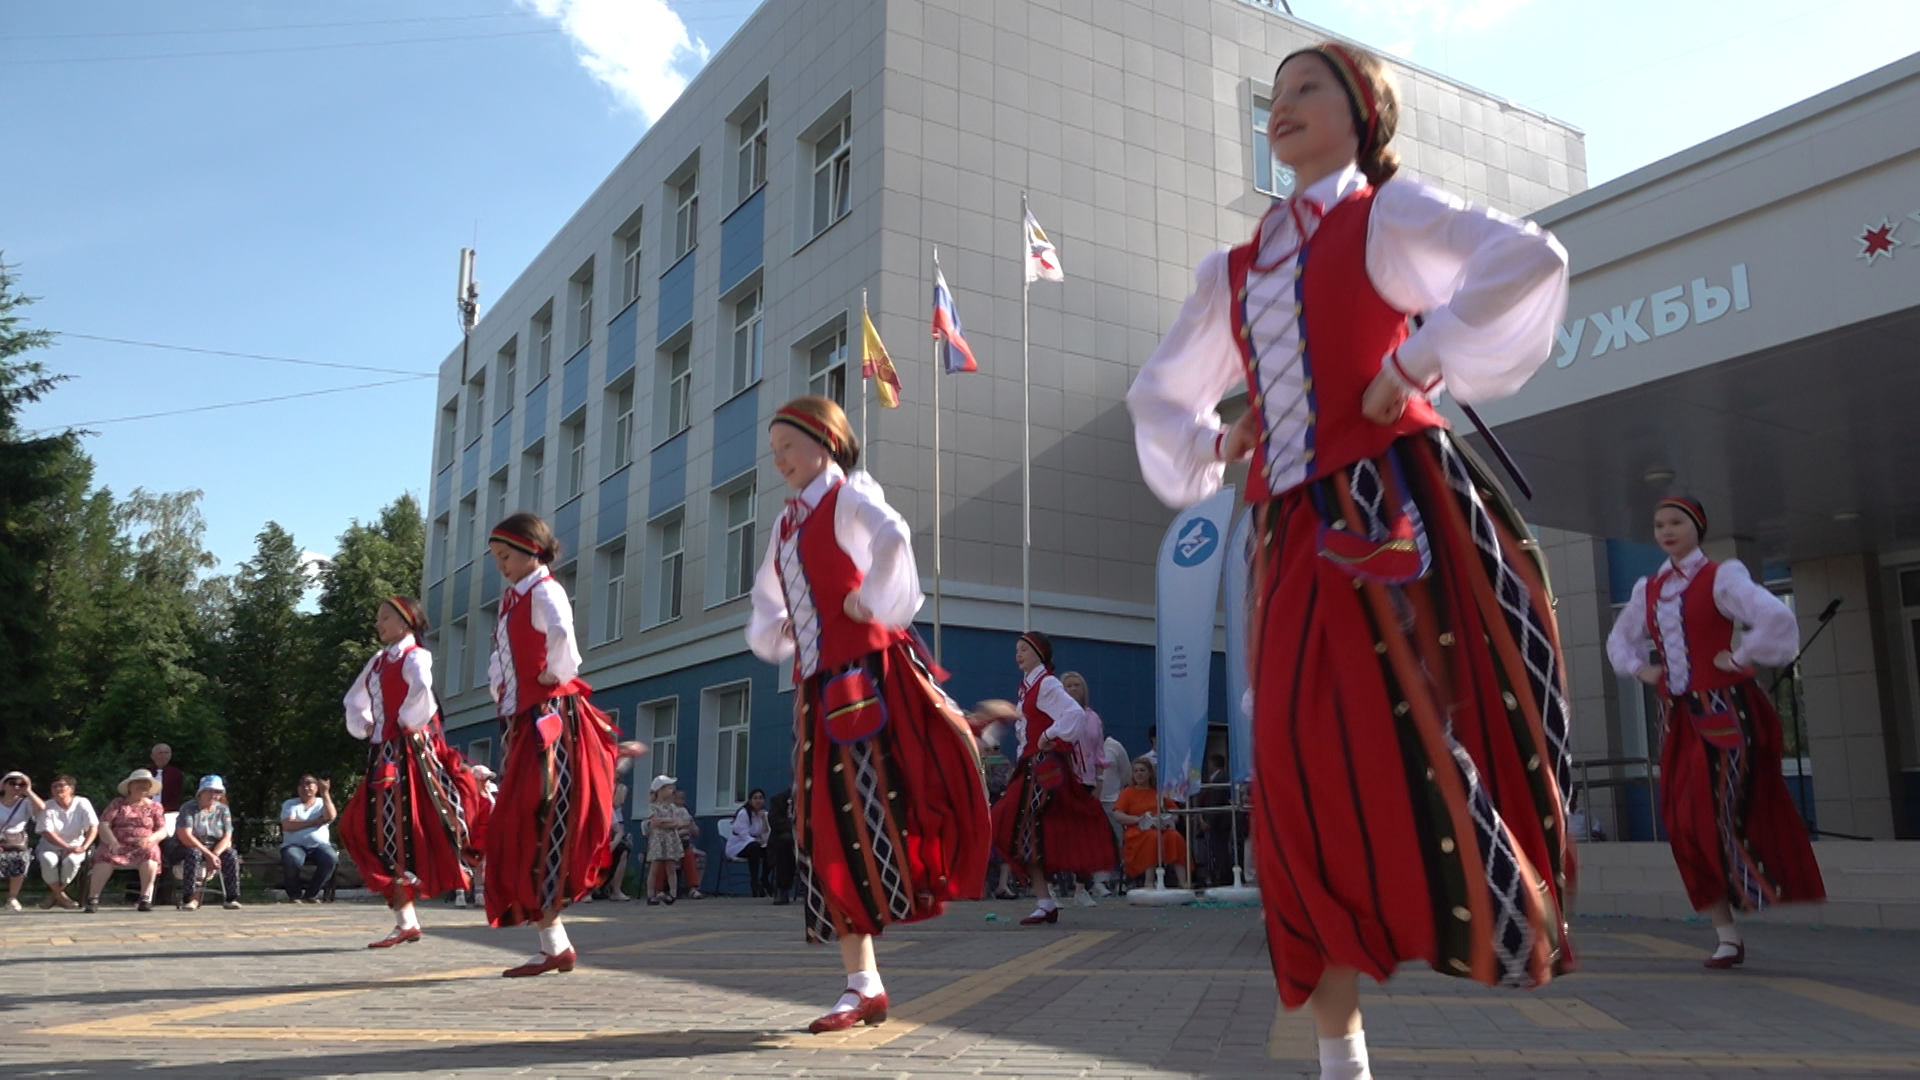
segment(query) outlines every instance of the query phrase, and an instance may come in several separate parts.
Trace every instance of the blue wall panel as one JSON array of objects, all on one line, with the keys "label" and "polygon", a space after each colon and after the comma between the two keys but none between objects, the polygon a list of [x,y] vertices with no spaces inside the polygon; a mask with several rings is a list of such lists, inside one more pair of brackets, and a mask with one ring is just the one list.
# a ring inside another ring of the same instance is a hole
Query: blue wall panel
[{"label": "blue wall panel", "polygon": [[765,206],[766,188],[763,187],[731,213],[722,223],[721,261],[719,272],[719,291],[724,294],[762,265],[764,260]]},{"label": "blue wall panel", "polygon": [[526,396],[525,410],[526,422],[523,427],[523,447],[530,446],[544,436],[547,419],[547,403],[548,389],[551,383],[551,379],[543,379],[540,383],[531,389]]},{"label": "blue wall panel", "polygon": [[717,486],[754,468],[761,441],[758,428],[757,384],[721,405],[714,413],[714,441],[712,483]]},{"label": "blue wall panel", "polygon": [[463,498],[476,490],[479,481],[482,450],[482,442],[477,439],[463,451],[459,491]]},{"label": "blue wall panel", "polygon": [[663,342],[691,322],[693,313],[695,253],[690,251],[663,275],[660,282],[657,341]]},{"label": "blue wall panel", "polygon": [[455,571],[450,611],[445,615],[448,620],[457,619],[467,614],[472,606],[472,577],[474,564],[469,563]]},{"label": "blue wall panel", "polygon": [[1656,545],[1607,539],[1606,544],[1609,582],[1612,604],[1625,604],[1631,597],[1632,589],[1639,577],[1651,575],[1659,570],[1664,554]]},{"label": "blue wall panel", "polygon": [[686,487],[686,462],[689,433],[683,432],[655,449],[649,457],[650,477],[649,485],[648,518],[652,519],[684,502]]},{"label": "blue wall panel", "polygon": [[586,403],[590,346],[584,346],[564,363],[561,403],[561,416],[563,420],[570,418]]},{"label": "blue wall panel", "polygon": [[596,545],[608,543],[626,531],[628,491],[632,474],[631,467],[625,467],[601,482],[597,513]]},{"label": "blue wall panel", "polygon": [[442,607],[445,596],[446,582],[442,580],[433,584],[428,588],[425,600],[427,616],[430,623],[436,627],[444,624],[447,620],[447,614]]},{"label": "blue wall panel", "polygon": [[492,433],[489,475],[496,474],[511,461],[513,446],[511,437],[513,414],[510,410],[495,421]]},{"label": "blue wall panel", "polygon": [[608,327],[609,339],[606,380],[609,383],[634,367],[637,345],[637,312],[639,304],[629,305],[612,320]]},{"label": "blue wall panel", "polygon": [[436,518],[448,512],[452,501],[453,464],[449,461],[436,476],[434,487],[432,517]]},{"label": "blue wall panel", "polygon": [[559,561],[564,563],[573,559],[580,554],[579,544],[580,526],[584,497],[576,497],[558,508],[555,513],[554,530],[560,549]]}]

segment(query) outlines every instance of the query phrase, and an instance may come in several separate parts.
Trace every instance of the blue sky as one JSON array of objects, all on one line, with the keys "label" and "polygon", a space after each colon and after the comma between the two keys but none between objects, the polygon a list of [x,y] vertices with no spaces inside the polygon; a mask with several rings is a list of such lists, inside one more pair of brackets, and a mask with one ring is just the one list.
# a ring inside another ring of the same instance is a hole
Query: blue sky
[{"label": "blue sky", "polygon": [[[89,422],[100,481],[117,491],[203,489],[211,546],[227,570],[251,553],[254,533],[275,519],[308,548],[326,553],[351,518],[368,519],[401,491],[426,492],[433,411],[431,371],[458,341],[453,295],[458,248],[477,246],[484,302],[501,291],[644,132],[649,119],[758,4],[744,0],[414,0],[410,3],[99,0],[61,4],[0,0],[0,154],[0,249],[40,304],[30,310],[36,324],[65,332],[383,369],[355,371],[152,349],[67,337],[42,357],[73,380],[26,417],[35,428]],[[1910,52],[1919,20],[1909,0],[1617,0],[1606,4],[1544,0],[1292,0],[1296,15],[1580,126],[1586,133],[1591,182],[1602,182],[1882,65]],[[388,385],[222,410],[112,423],[103,420],[391,381]]]}]

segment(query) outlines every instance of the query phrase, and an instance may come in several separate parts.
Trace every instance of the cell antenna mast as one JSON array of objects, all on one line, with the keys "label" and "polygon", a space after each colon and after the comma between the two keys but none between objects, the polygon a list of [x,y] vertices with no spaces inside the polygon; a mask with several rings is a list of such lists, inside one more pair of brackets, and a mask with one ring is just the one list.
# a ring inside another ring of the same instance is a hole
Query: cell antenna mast
[{"label": "cell antenna mast", "polygon": [[463,385],[469,376],[469,341],[471,332],[477,324],[479,313],[479,288],[473,274],[476,251],[471,248],[462,248],[460,254],[459,277],[457,288],[456,300],[463,337],[462,346],[461,378]]}]

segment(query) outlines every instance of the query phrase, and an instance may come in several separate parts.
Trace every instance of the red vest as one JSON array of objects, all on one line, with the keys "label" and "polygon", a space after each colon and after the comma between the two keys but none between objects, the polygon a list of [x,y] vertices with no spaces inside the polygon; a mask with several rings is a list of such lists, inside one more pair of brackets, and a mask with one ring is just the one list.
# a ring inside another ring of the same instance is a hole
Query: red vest
[{"label": "red vest", "polygon": [[[1735,624],[1718,609],[1712,594],[1719,565],[1716,561],[1708,561],[1688,584],[1681,596],[1681,614],[1689,673],[1687,692],[1702,692],[1729,688],[1751,678],[1747,673],[1721,671],[1712,661],[1721,653],[1731,650]],[[1660,630],[1657,614],[1662,574],[1650,579],[1646,590],[1647,606],[1646,614],[1651,636],[1659,645],[1663,658],[1670,652]]]},{"label": "red vest", "polygon": [[818,671],[827,671],[853,664],[870,653],[880,651],[909,637],[906,631],[851,619],[845,612],[845,598],[860,587],[865,577],[839,543],[834,523],[838,497],[845,482],[835,484],[817,503],[799,528],[798,555],[817,614],[820,633]]},{"label": "red vest", "polygon": [[1039,707],[1040,688],[1045,679],[1051,675],[1050,671],[1034,681],[1022,695],[1020,705],[1026,719],[1025,742],[1022,748],[1022,756],[1030,756],[1037,752],[1040,739],[1053,726],[1054,718]]},{"label": "red vest", "polygon": [[405,659],[418,645],[412,645],[403,650],[398,657],[390,661],[385,648],[375,657],[370,679],[377,681],[380,689],[381,715],[377,718],[379,726],[375,734],[381,742],[400,738],[405,732],[399,721],[399,711],[409,691],[405,673]]},{"label": "red vest", "polygon": [[547,668],[547,635],[533,626],[531,617],[533,605],[530,596],[510,585],[503,598],[500,618],[505,621],[511,657],[511,669],[506,675],[516,683],[515,712],[523,712],[548,701],[575,692],[569,684],[550,686],[541,683],[538,678]]},{"label": "red vest", "polygon": [[[1307,481],[1362,460],[1380,456],[1400,436],[1447,424],[1423,396],[1412,396],[1402,416],[1391,425],[1376,425],[1361,414],[1364,392],[1381,370],[1383,359],[1407,337],[1407,316],[1387,303],[1372,285],[1366,269],[1366,239],[1375,190],[1365,186],[1328,210],[1301,255],[1303,266],[1296,287],[1305,353],[1301,363],[1307,379]],[[1248,477],[1248,502],[1261,503],[1280,493],[1271,489],[1267,475],[1265,415],[1247,323],[1247,281],[1261,242],[1258,231],[1252,241],[1229,251],[1229,279],[1235,300],[1231,307],[1233,328],[1243,356],[1251,403],[1262,418],[1261,444]]]}]

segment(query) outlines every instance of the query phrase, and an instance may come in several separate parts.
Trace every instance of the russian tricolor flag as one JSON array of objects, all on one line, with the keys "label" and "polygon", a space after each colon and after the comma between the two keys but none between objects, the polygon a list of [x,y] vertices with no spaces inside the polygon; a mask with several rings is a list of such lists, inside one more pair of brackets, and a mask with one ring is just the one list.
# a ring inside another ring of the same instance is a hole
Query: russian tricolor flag
[{"label": "russian tricolor flag", "polygon": [[962,373],[977,372],[978,366],[972,353],[963,336],[961,322],[942,273],[937,266],[933,300],[932,335],[940,342],[938,346],[944,371],[948,373]]}]

